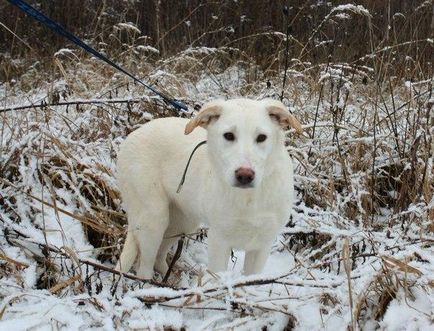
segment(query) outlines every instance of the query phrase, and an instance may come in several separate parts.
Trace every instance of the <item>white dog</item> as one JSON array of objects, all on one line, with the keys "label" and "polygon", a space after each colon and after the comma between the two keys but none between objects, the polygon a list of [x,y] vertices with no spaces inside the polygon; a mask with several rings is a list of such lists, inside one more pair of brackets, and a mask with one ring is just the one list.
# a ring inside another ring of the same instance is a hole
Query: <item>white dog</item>
[{"label": "white dog", "polygon": [[[128,218],[128,233],[117,268],[126,273],[137,258],[137,276],[144,278],[152,278],[154,269],[164,275],[167,270],[166,256],[175,239],[167,239],[180,234],[193,232],[202,224],[208,225],[208,268],[214,272],[225,271],[232,247],[246,252],[244,274],[260,273],[269,254],[270,248],[278,232],[289,219],[293,197],[293,165],[284,144],[284,134],[281,128],[291,126],[301,133],[302,127],[281,102],[268,99],[257,101],[245,99],[207,102],[194,119],[168,118],[153,120],[134,132],[122,143],[118,157],[118,180]],[[207,144],[199,148],[192,158],[182,190],[177,194],[177,189],[188,160],[195,146],[203,140],[207,140]]]}]

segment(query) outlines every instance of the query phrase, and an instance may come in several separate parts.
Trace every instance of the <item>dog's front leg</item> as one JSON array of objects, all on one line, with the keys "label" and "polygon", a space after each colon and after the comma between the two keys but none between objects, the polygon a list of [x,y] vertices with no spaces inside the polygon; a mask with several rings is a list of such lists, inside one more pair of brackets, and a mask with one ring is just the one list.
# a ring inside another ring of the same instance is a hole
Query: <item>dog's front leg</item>
[{"label": "dog's front leg", "polygon": [[222,236],[215,233],[208,233],[208,269],[213,272],[218,272],[227,270],[228,259],[231,251],[230,245],[226,242]]},{"label": "dog's front leg", "polygon": [[269,247],[267,246],[266,245],[265,249],[259,250],[247,251],[246,253],[244,269],[244,274],[247,275],[253,274],[257,274],[262,272],[265,264],[269,255]]}]

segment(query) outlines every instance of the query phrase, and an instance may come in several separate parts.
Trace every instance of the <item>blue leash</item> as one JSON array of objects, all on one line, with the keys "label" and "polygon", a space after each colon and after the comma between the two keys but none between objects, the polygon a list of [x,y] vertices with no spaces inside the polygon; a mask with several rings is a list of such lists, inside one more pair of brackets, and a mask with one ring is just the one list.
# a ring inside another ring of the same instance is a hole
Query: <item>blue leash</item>
[{"label": "blue leash", "polygon": [[128,76],[138,83],[150,90],[160,97],[167,103],[171,105],[180,112],[188,112],[188,107],[180,101],[169,97],[160,92],[154,88],[146,84],[112,61],[68,31],[60,25],[49,18],[33,7],[21,0],[7,0],[12,4],[16,6],[24,12],[57,33],[65,37],[80,47]]}]

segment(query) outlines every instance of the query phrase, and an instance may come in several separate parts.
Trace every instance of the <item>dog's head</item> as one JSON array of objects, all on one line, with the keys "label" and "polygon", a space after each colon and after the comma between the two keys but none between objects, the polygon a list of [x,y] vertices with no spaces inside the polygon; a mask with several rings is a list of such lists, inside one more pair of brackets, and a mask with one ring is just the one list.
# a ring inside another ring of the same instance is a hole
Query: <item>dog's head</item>
[{"label": "dog's head", "polygon": [[220,100],[209,102],[203,106],[197,116],[188,122],[185,129],[185,134],[190,134],[198,125],[208,130],[208,145],[211,161],[215,166],[216,170],[230,186],[242,188],[250,188],[260,185],[266,165],[277,148],[281,149],[283,142],[281,128],[292,127],[298,132],[302,133],[302,127],[298,121],[281,102],[269,99],[258,101],[246,99],[235,99],[226,101]]}]

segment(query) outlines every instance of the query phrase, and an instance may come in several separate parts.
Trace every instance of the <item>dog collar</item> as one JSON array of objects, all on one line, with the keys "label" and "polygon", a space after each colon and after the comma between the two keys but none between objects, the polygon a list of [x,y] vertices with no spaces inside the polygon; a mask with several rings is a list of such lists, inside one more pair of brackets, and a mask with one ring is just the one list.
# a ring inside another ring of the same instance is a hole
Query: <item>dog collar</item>
[{"label": "dog collar", "polygon": [[176,193],[180,193],[180,192],[185,181],[186,174],[192,158],[197,149],[201,146],[207,143],[207,141],[205,140],[196,145],[189,157],[188,161],[184,170],[184,172],[178,187]]}]

